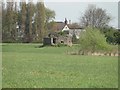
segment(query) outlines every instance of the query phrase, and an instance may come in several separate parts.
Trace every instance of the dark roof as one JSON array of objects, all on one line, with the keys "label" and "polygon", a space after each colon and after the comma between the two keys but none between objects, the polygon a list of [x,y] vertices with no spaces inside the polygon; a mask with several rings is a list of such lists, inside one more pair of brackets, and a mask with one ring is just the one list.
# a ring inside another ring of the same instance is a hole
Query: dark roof
[{"label": "dark roof", "polygon": [[68,24],[68,28],[71,29],[83,29],[83,28],[77,25],[75,26],[71,24]]},{"label": "dark roof", "polygon": [[[66,24],[63,22],[55,22],[55,24],[54,24],[52,29],[56,31],[60,31],[64,29],[62,28],[64,28]],[[69,29],[82,29],[84,29],[78,25],[68,24],[67,25]]]},{"label": "dark roof", "polygon": [[55,24],[56,28],[57,32],[58,31],[63,29],[65,25],[65,23],[63,22],[56,22],[56,26]]}]

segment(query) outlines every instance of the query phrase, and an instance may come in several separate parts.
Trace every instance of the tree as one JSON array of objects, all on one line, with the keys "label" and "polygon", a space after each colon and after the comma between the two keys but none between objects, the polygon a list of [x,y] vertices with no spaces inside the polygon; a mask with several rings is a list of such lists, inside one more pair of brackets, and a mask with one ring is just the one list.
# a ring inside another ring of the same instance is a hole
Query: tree
[{"label": "tree", "polygon": [[12,15],[13,19],[12,32],[12,37],[14,40],[15,43],[16,41],[18,36],[17,35],[18,31],[16,27],[18,22],[18,11],[17,6],[18,8],[17,3],[18,2],[14,2],[13,13],[13,17]]},{"label": "tree", "polygon": [[106,41],[110,44],[114,44],[112,45],[119,44],[120,44],[120,38],[119,40],[120,36],[120,31],[115,29],[116,28],[108,27],[104,27],[102,30],[102,31],[104,34],[106,38]]},{"label": "tree", "polygon": [[42,40],[45,34],[45,10],[44,3],[42,2],[37,2],[37,11],[36,15],[37,27],[37,33],[38,39],[41,43],[42,41]]},{"label": "tree", "polygon": [[2,41],[2,3],[0,3],[0,44]]},{"label": "tree", "polygon": [[48,9],[50,8],[45,8],[45,10],[46,22],[50,22],[48,21],[55,19],[55,11]]},{"label": "tree", "polygon": [[111,18],[106,12],[106,10],[104,10],[101,8],[97,8],[93,5],[90,5],[86,11],[85,12],[81,19],[81,24],[85,27],[89,26],[99,28],[103,27],[107,25],[108,25],[109,21],[110,23]]},{"label": "tree", "polygon": [[10,41],[14,41],[15,37],[15,32],[14,34],[15,26],[14,28],[15,23],[14,18],[14,7],[13,9],[14,2],[7,2],[6,7],[5,9],[4,4],[3,5],[3,20],[2,18],[3,24],[3,28],[2,26],[3,31],[2,33],[3,35],[2,34],[3,41],[10,42]]},{"label": "tree", "polygon": [[56,28],[53,27],[56,27],[56,22],[54,21],[50,21],[52,22],[48,22],[47,27],[47,28],[49,31],[48,30],[49,34],[51,32],[56,32]]},{"label": "tree", "polygon": [[49,28],[53,26],[54,22],[53,20],[55,19],[55,11],[48,9],[50,8],[45,8],[45,21],[46,19],[45,25],[45,29],[48,31],[45,33],[48,33]]},{"label": "tree", "polygon": [[55,14],[54,11],[51,10],[47,8],[47,10],[45,7],[43,2],[37,2],[37,4],[34,4],[32,1],[34,0],[28,0],[28,4],[27,5],[26,0],[20,0],[19,4],[18,6],[18,2],[2,2],[2,30],[2,38],[4,42],[35,42],[41,42],[43,38],[47,32],[48,31],[46,31],[50,20],[53,20]]},{"label": "tree", "polygon": [[116,42],[116,44],[119,44],[120,46],[120,31],[117,30],[114,34]]},{"label": "tree", "polygon": [[77,44],[79,40],[80,39],[77,39],[75,34],[73,34],[72,39],[72,43]]},{"label": "tree", "polygon": [[29,30],[31,41],[32,42],[36,41],[35,40],[36,35],[35,31],[36,33],[35,22],[35,17],[36,9],[36,5],[31,1],[30,0],[28,4],[29,14],[29,20],[30,18],[29,23],[29,29],[31,30]]},{"label": "tree", "polygon": [[6,19],[5,15],[6,17],[5,13],[6,14],[5,4],[6,3],[2,2],[2,10],[1,15],[2,13],[2,31],[1,29],[2,33],[2,41],[5,39],[4,34],[5,36],[5,31],[4,33],[5,29],[5,17]]},{"label": "tree", "polygon": [[18,24],[20,28],[19,31],[21,41],[22,40],[22,38],[24,43],[25,35],[25,31],[26,25],[26,21],[27,7],[26,2],[22,1],[20,3],[20,8],[19,15]]},{"label": "tree", "polygon": [[33,1],[29,1],[29,3],[27,5],[26,10],[26,14],[25,27],[25,39],[26,41],[24,42],[32,42],[33,35],[33,31],[32,18],[33,17],[35,12],[34,11],[34,6],[32,2]]},{"label": "tree", "polygon": [[101,33],[99,29],[95,28],[88,27],[87,29],[86,27],[86,32],[83,32],[80,37],[80,41],[81,49],[86,50],[87,50],[90,51],[88,50],[95,52],[93,51],[102,50],[109,50],[110,48],[110,47],[106,41],[106,39],[104,35],[104,34]]}]

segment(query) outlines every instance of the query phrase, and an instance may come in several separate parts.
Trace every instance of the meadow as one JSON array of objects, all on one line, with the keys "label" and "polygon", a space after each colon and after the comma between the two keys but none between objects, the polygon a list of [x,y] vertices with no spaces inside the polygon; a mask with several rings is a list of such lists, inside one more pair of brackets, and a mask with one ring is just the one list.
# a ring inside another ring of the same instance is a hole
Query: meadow
[{"label": "meadow", "polygon": [[71,47],[43,47],[39,48],[37,47],[41,45],[39,44],[10,44],[4,43],[2,46],[2,87],[5,88],[117,88],[118,86],[118,57],[104,56],[92,56],[72,55],[67,55],[66,52],[67,51],[71,49]]}]

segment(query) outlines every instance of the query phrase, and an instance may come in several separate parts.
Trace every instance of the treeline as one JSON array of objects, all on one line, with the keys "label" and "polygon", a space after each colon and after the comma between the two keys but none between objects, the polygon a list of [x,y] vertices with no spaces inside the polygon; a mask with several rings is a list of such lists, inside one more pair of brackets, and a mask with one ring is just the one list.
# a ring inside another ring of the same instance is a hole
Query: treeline
[{"label": "treeline", "polygon": [[34,3],[30,0],[28,3],[24,2],[10,2],[2,3],[2,42],[24,42],[28,43],[33,42],[42,42],[42,38],[49,32],[47,28],[48,28],[49,24],[49,21],[55,18],[55,12],[45,7],[43,2],[37,2],[36,4]]},{"label": "treeline", "polygon": [[[94,5],[89,5],[84,14],[81,18],[80,21],[83,26],[83,27],[87,28],[85,27],[92,27],[94,30],[94,28],[100,30],[101,33],[104,34],[104,35],[106,39],[107,43],[112,44],[116,45],[114,44],[120,44],[120,38],[119,40],[120,36],[120,30],[118,30],[110,26],[109,27],[109,23],[112,19],[112,17],[108,14],[107,14],[106,10],[105,10],[101,8],[99,8]],[[97,37],[99,37],[98,35]]]},{"label": "treeline", "polygon": [[117,45],[115,44],[120,44],[120,30],[118,29],[116,29],[112,27],[103,27],[105,28],[101,28],[102,33],[104,34],[106,38],[106,42],[110,44]]}]

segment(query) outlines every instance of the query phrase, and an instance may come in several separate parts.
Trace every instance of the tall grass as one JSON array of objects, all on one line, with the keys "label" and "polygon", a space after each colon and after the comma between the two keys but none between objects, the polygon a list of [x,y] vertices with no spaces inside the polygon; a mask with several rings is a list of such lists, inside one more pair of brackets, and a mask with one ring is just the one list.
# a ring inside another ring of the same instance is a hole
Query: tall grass
[{"label": "tall grass", "polygon": [[[38,44],[3,44],[2,51],[2,72],[2,87],[5,88],[117,88],[118,86],[118,62],[117,57],[113,57],[105,56],[101,57],[97,56],[90,56],[72,55],[68,55],[67,56],[66,51],[70,49],[70,47],[49,47],[35,48],[40,45]],[[76,45],[71,49],[77,49]]]}]

